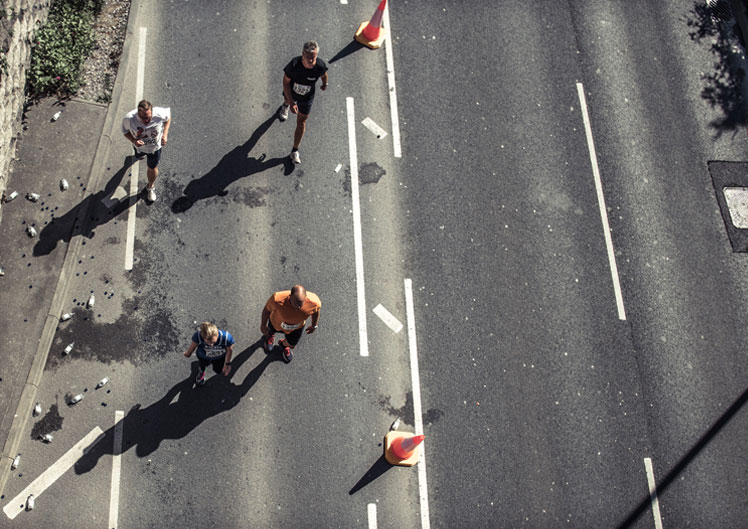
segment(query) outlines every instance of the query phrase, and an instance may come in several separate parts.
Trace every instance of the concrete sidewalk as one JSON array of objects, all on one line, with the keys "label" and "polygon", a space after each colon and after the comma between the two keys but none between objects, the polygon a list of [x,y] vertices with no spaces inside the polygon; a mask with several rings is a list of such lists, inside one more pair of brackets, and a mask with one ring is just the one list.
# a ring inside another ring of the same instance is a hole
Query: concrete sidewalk
[{"label": "concrete sidewalk", "polygon": [[[14,421],[15,414],[23,409],[19,404],[24,396],[32,401],[44,365],[32,365],[46,359],[46,352],[59,322],[62,292],[66,277],[62,275],[65,259],[75,245],[70,243],[72,237],[80,234],[86,207],[84,197],[92,191],[88,187],[97,148],[107,113],[107,106],[80,101],[69,101],[62,105],[54,99],[47,99],[28,109],[26,116],[27,127],[18,145],[17,158],[10,176],[7,195],[16,190],[19,196],[3,205],[3,218],[0,224],[0,266],[4,271],[0,285],[0,327],[3,331],[0,337],[0,442],[4,447],[0,470],[0,492],[7,479],[8,459],[14,457],[18,443],[11,431],[26,421]],[[41,197],[35,202],[26,199],[27,193],[37,193]],[[63,177],[70,187],[64,192],[59,185]],[[37,233],[33,238],[27,234],[27,227],[33,227]],[[59,120],[52,121],[52,115],[62,110]],[[76,237],[78,244],[85,245],[85,237]]]}]

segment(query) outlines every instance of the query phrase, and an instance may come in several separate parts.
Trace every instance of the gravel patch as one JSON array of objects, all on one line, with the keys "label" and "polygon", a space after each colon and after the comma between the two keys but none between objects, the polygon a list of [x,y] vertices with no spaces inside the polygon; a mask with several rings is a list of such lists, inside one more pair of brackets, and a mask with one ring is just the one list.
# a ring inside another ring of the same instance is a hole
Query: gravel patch
[{"label": "gravel patch", "polygon": [[111,101],[112,92],[119,65],[127,28],[131,0],[104,0],[101,11],[97,17],[94,27],[95,41],[91,54],[84,64],[82,70],[82,85],[75,97],[85,100],[103,103],[107,103]]}]

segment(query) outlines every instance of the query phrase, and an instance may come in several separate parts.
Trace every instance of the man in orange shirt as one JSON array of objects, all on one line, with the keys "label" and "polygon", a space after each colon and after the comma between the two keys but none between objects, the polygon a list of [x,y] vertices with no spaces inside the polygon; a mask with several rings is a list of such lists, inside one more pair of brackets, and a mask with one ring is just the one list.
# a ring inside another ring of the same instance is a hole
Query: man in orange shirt
[{"label": "man in orange shirt", "polygon": [[272,352],[274,345],[274,333],[283,332],[285,336],[279,342],[283,350],[283,360],[288,364],[293,358],[292,350],[297,344],[301,337],[304,326],[309,316],[312,317],[311,325],[307,327],[306,332],[311,335],[318,327],[321,304],[319,297],[315,293],[309,292],[301,285],[295,285],[291,290],[279,291],[270,296],[262,312],[261,331],[264,337],[264,348],[266,353]]}]

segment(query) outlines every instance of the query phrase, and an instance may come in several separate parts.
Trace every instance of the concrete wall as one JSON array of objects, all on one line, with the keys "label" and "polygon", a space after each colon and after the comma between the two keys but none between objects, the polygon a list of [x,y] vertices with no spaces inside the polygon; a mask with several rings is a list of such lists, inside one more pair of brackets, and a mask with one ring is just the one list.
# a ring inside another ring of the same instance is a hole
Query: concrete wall
[{"label": "concrete wall", "polygon": [[[0,0],[0,196],[6,188],[8,175],[21,129],[21,117],[25,99],[24,92],[27,69],[30,63],[32,37],[35,30],[43,25],[48,16],[50,0]],[[0,207],[0,220],[3,213]]]}]

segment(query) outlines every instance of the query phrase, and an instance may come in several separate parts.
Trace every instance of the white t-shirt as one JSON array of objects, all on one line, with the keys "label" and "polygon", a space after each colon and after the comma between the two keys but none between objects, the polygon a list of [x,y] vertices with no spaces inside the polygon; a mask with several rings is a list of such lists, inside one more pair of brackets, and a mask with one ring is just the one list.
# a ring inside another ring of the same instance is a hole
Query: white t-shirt
[{"label": "white t-shirt", "polygon": [[122,124],[122,134],[130,132],[134,138],[144,141],[144,146],[136,148],[139,153],[153,153],[162,147],[161,140],[163,135],[164,123],[170,119],[170,107],[153,107],[152,109],[152,117],[150,122],[146,125],[142,123],[137,113],[137,109],[130,111],[124,118]]}]

